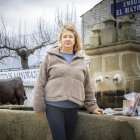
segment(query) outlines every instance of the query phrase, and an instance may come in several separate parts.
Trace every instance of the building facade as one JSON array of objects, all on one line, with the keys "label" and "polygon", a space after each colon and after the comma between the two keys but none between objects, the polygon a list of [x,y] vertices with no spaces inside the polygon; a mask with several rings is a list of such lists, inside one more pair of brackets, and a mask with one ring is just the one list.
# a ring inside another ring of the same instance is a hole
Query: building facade
[{"label": "building facade", "polygon": [[[104,28],[104,24],[103,21],[104,21],[106,16],[110,15],[112,13],[112,9],[111,6],[113,6],[113,0],[103,0],[99,3],[82,15],[81,14],[82,22],[82,34],[83,42],[85,49],[90,44],[90,40],[89,40],[91,35],[93,34],[92,29],[95,25],[97,25],[101,28],[100,29]],[[140,40],[140,0],[116,0],[116,4],[118,8],[117,10],[116,8],[116,18],[117,22],[116,25],[118,29],[121,28],[121,22],[125,16],[127,16],[133,21],[133,25],[132,25],[135,30],[136,28],[136,40]]]},{"label": "building facade", "polygon": [[[140,85],[139,87],[140,79],[140,0],[121,0],[116,2],[116,6],[114,4],[114,0],[103,0],[91,9],[82,15],[83,35],[83,41],[85,49],[86,54],[90,56],[90,74],[92,82],[98,101],[99,105],[103,107],[121,107],[124,99],[123,95],[128,93],[135,92],[140,93]],[[116,13],[112,12],[115,8]]]}]

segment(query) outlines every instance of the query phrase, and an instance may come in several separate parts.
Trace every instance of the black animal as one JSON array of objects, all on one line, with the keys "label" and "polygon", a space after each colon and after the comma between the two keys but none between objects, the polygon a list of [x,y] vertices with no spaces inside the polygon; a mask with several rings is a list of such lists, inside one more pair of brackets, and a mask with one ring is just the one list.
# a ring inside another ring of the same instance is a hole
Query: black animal
[{"label": "black animal", "polygon": [[24,103],[24,102],[27,98],[25,94],[25,92],[22,79],[19,77],[15,78],[9,79],[1,79],[0,82],[0,105],[7,104],[11,104],[16,105],[14,104],[23,105]]}]

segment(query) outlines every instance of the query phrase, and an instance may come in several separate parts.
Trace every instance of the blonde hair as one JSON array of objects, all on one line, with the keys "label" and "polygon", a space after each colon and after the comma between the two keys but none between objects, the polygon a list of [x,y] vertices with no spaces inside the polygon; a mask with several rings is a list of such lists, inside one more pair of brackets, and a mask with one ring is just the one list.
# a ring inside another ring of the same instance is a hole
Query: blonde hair
[{"label": "blonde hair", "polygon": [[75,45],[74,43],[73,51],[74,53],[78,51],[82,50],[83,47],[82,44],[80,37],[77,31],[76,30],[75,26],[72,24],[67,24],[63,25],[63,27],[61,29],[59,33],[58,40],[58,46],[60,50],[62,48],[61,43],[61,39],[63,32],[67,31],[71,31],[74,35],[75,39]]}]

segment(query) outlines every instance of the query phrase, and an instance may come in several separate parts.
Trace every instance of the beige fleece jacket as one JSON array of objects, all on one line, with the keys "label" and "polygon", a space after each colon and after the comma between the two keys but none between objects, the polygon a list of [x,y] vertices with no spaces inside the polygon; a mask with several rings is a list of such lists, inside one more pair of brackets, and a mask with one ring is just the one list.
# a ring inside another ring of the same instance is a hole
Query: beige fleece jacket
[{"label": "beige fleece jacket", "polygon": [[34,89],[34,93],[33,102],[34,111],[39,112],[44,112],[46,108],[45,101],[58,101],[69,100],[81,105],[85,104],[86,108],[87,108],[88,112],[92,112],[94,110],[99,107],[98,106],[96,100],[95,95],[92,88],[90,80],[89,72],[87,69],[84,57],[80,52],[76,52],[74,56],[71,64],[68,64],[64,58],[59,54],[59,50],[58,48],[54,48],[49,51],[48,52],[43,62],[40,67],[39,73],[37,79]]}]

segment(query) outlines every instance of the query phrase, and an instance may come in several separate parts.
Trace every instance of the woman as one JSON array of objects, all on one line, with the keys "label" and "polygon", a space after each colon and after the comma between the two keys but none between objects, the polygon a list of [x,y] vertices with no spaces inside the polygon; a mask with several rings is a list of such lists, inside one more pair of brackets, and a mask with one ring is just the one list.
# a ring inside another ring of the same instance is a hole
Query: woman
[{"label": "woman", "polygon": [[86,108],[87,108],[88,112],[98,114],[103,114],[103,110],[98,108],[97,102],[91,86],[89,73],[87,69],[86,64],[84,60],[84,56],[79,52],[82,48],[81,42],[78,34],[74,26],[70,24],[65,24],[62,28],[59,35],[59,47],[53,49],[49,51],[43,63],[41,64],[39,74],[35,85],[34,92],[34,111],[39,115],[37,116],[42,116],[45,111],[49,123],[53,138],[53,140],[70,140],[72,136],[72,131],[75,126],[78,114],[78,110],[79,106],[85,104]]}]

